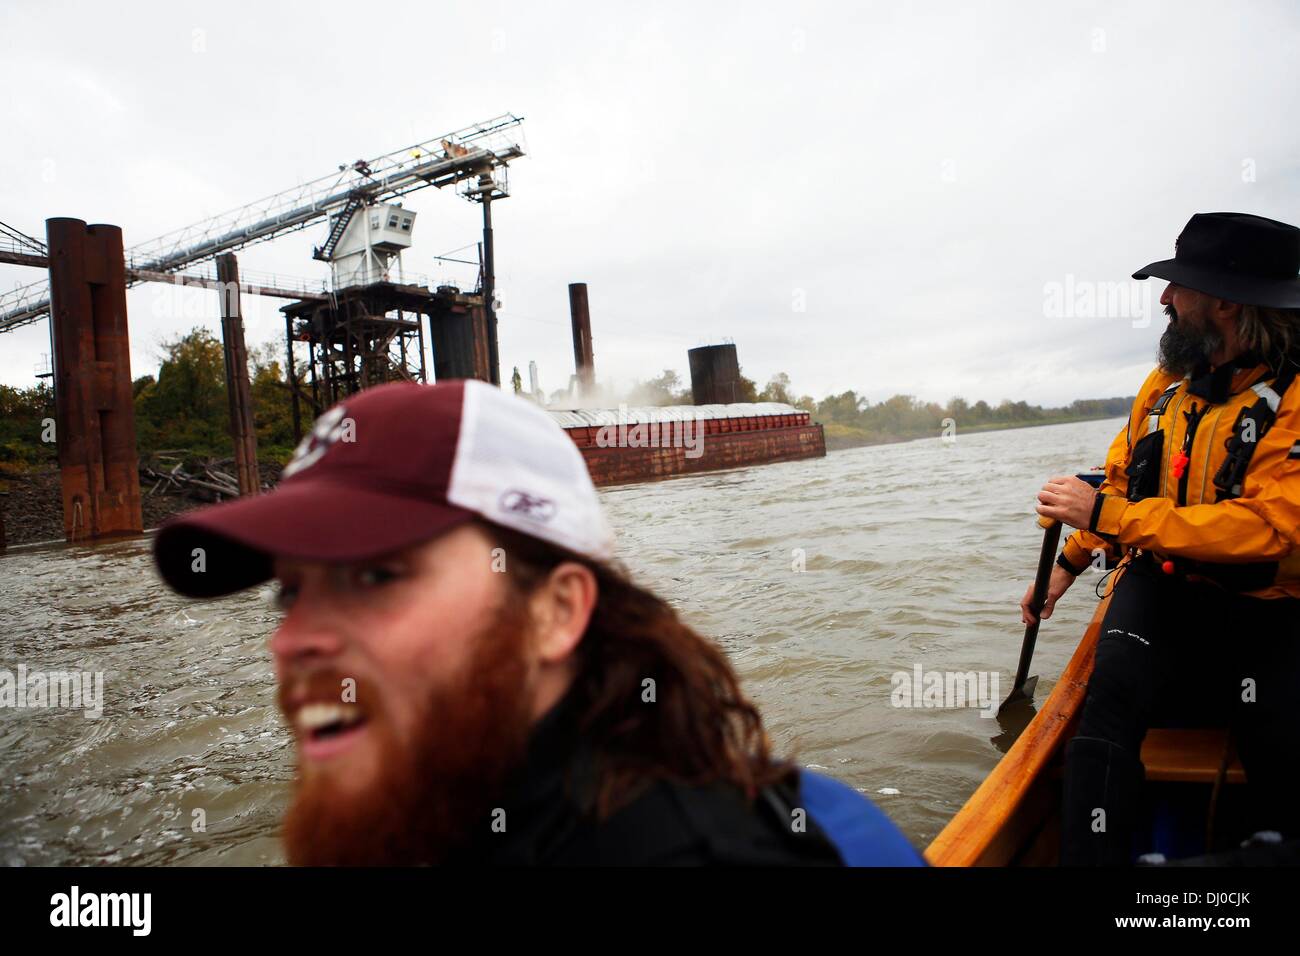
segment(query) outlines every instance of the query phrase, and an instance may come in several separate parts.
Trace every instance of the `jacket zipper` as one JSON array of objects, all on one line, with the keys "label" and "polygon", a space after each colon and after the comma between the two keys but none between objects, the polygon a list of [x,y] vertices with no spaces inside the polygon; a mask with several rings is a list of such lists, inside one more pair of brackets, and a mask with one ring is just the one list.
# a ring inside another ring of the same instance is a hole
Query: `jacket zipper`
[{"label": "jacket zipper", "polygon": [[1201,407],[1193,403],[1190,410],[1184,414],[1187,420],[1187,429],[1185,434],[1182,452],[1184,463],[1181,475],[1178,480],[1178,506],[1185,506],[1190,472],[1191,457],[1197,428],[1204,414],[1210,407],[1208,403]]},{"label": "jacket zipper", "polygon": [[[1206,483],[1210,474],[1210,463],[1215,444],[1212,438],[1207,444],[1203,473],[1202,483],[1198,495],[1198,504],[1204,503],[1204,496]],[[1227,406],[1225,405],[1219,408],[1214,419],[1211,424],[1211,436],[1213,436],[1217,428],[1217,424],[1223,412]]]},{"label": "jacket zipper", "polygon": [[1162,417],[1162,426],[1167,436],[1163,441],[1160,472],[1158,479],[1156,497],[1165,497],[1167,484],[1171,472],[1174,453],[1172,440],[1176,426],[1177,417],[1185,400],[1189,396],[1181,390],[1175,393],[1176,401],[1171,401],[1172,407],[1166,407],[1165,412],[1171,416],[1168,420],[1170,424],[1166,428],[1163,424],[1164,420]]}]

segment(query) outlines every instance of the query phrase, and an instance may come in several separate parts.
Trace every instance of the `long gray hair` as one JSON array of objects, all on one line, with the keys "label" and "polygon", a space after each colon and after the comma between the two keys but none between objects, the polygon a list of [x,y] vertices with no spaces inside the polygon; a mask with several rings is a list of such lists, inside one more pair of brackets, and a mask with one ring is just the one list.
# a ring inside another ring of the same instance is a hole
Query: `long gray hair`
[{"label": "long gray hair", "polygon": [[1285,357],[1297,358],[1297,348],[1300,344],[1300,309],[1284,309],[1251,305],[1242,305],[1237,330],[1239,343],[1245,348],[1256,352],[1276,369]]}]

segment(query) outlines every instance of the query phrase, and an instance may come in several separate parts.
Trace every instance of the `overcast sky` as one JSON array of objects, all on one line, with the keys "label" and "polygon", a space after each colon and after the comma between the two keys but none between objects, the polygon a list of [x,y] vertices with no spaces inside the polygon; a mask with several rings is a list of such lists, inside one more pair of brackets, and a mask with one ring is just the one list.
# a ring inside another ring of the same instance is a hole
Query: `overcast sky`
[{"label": "overcast sky", "polygon": [[[335,170],[507,111],[523,116],[527,155],[510,166],[511,198],[495,206],[503,379],[535,358],[548,393],[573,373],[566,284],[588,282],[598,378],[624,385],[671,367],[686,376],[687,348],[734,339],[744,372],[761,383],[785,370],[799,392],[820,396],[853,388],[875,401],[897,394],[1053,404],[1136,392],[1163,327],[1158,279],[1135,285],[1144,298],[1106,303],[1105,288],[1150,261],[1172,256],[1174,237],[1194,211],[1236,210],[1300,223],[1300,6],[1294,3],[652,3],[73,3],[4,1],[0,6],[0,220],[43,239],[45,218],[63,216],[121,225],[127,247]],[[215,294],[143,285],[129,291],[133,376],[157,371],[159,340],[201,324],[218,332]],[[478,240],[479,208],[450,192],[424,189],[404,201],[420,213],[405,270],[435,274],[433,256]],[[328,268],[310,257],[324,225],[240,252],[242,269],[321,278]],[[0,336],[0,382],[27,386],[49,345],[47,322]],[[244,300],[249,344],[282,335],[281,299]],[[0,264],[0,292],[45,277],[36,270]]]}]

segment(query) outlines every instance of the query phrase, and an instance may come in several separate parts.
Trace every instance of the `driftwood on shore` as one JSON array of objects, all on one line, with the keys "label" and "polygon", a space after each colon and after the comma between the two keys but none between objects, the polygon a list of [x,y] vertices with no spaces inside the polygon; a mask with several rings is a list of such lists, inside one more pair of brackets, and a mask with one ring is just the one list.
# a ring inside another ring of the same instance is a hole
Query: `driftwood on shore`
[{"label": "driftwood on shore", "polygon": [[240,496],[237,480],[221,468],[233,463],[232,459],[209,459],[205,461],[196,461],[185,456],[184,449],[155,453],[149,462],[141,462],[140,471],[142,483],[153,482],[145,497],[150,497],[157,493],[185,493],[211,502]]},{"label": "driftwood on shore", "polygon": [[[173,516],[203,505],[238,497],[238,487],[234,476],[233,459],[218,459],[197,455],[185,449],[172,449],[147,453],[140,462],[139,469],[143,528],[156,528]],[[9,545],[63,540],[65,533],[60,471],[54,464],[36,467],[0,466],[0,508],[3,512],[2,525]],[[261,490],[271,489],[279,481],[281,465],[270,458],[259,460],[258,467]]]}]

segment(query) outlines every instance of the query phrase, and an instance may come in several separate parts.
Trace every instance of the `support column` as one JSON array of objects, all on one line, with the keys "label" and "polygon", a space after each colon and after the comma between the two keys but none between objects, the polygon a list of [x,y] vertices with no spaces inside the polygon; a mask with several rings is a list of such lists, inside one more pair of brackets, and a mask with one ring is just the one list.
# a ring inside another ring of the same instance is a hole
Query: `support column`
[{"label": "support column", "polygon": [[260,487],[257,459],[257,442],[242,316],[238,264],[233,252],[217,256],[216,263],[222,330],[226,388],[229,402],[230,426],[238,484],[241,496],[258,495]]},{"label": "support column", "polygon": [[65,535],[69,541],[140,532],[143,524],[136,448],[125,291],[125,270],[121,228],[110,225],[89,225],[77,219],[53,218],[46,221],[50,279],[51,319],[55,349],[56,436],[61,474]]},{"label": "support column", "polygon": [[[495,306],[494,244],[491,217],[491,193],[490,189],[482,194],[484,222],[483,262],[484,274],[483,291],[488,351],[489,373],[491,384],[500,385],[500,377],[497,320]],[[490,180],[490,171],[487,175]]]},{"label": "support column", "polygon": [[286,326],[286,366],[287,380],[291,390],[292,410],[292,419],[295,444],[300,443],[302,436],[300,409],[299,405],[300,399],[296,373],[293,344],[293,317],[286,314],[285,318]]},{"label": "support column", "polygon": [[588,397],[594,389],[594,364],[587,287],[586,283],[571,283],[568,288],[569,294],[574,354],[579,396]]},{"label": "support column", "polygon": [[423,329],[425,317],[423,312],[416,310],[415,315],[419,347],[419,379],[420,383],[428,383],[424,335]]},{"label": "support column", "polygon": [[491,382],[490,337],[487,330],[486,308],[477,297],[448,297],[437,304],[437,313],[430,316],[430,340],[433,353],[435,381],[472,378]]}]

